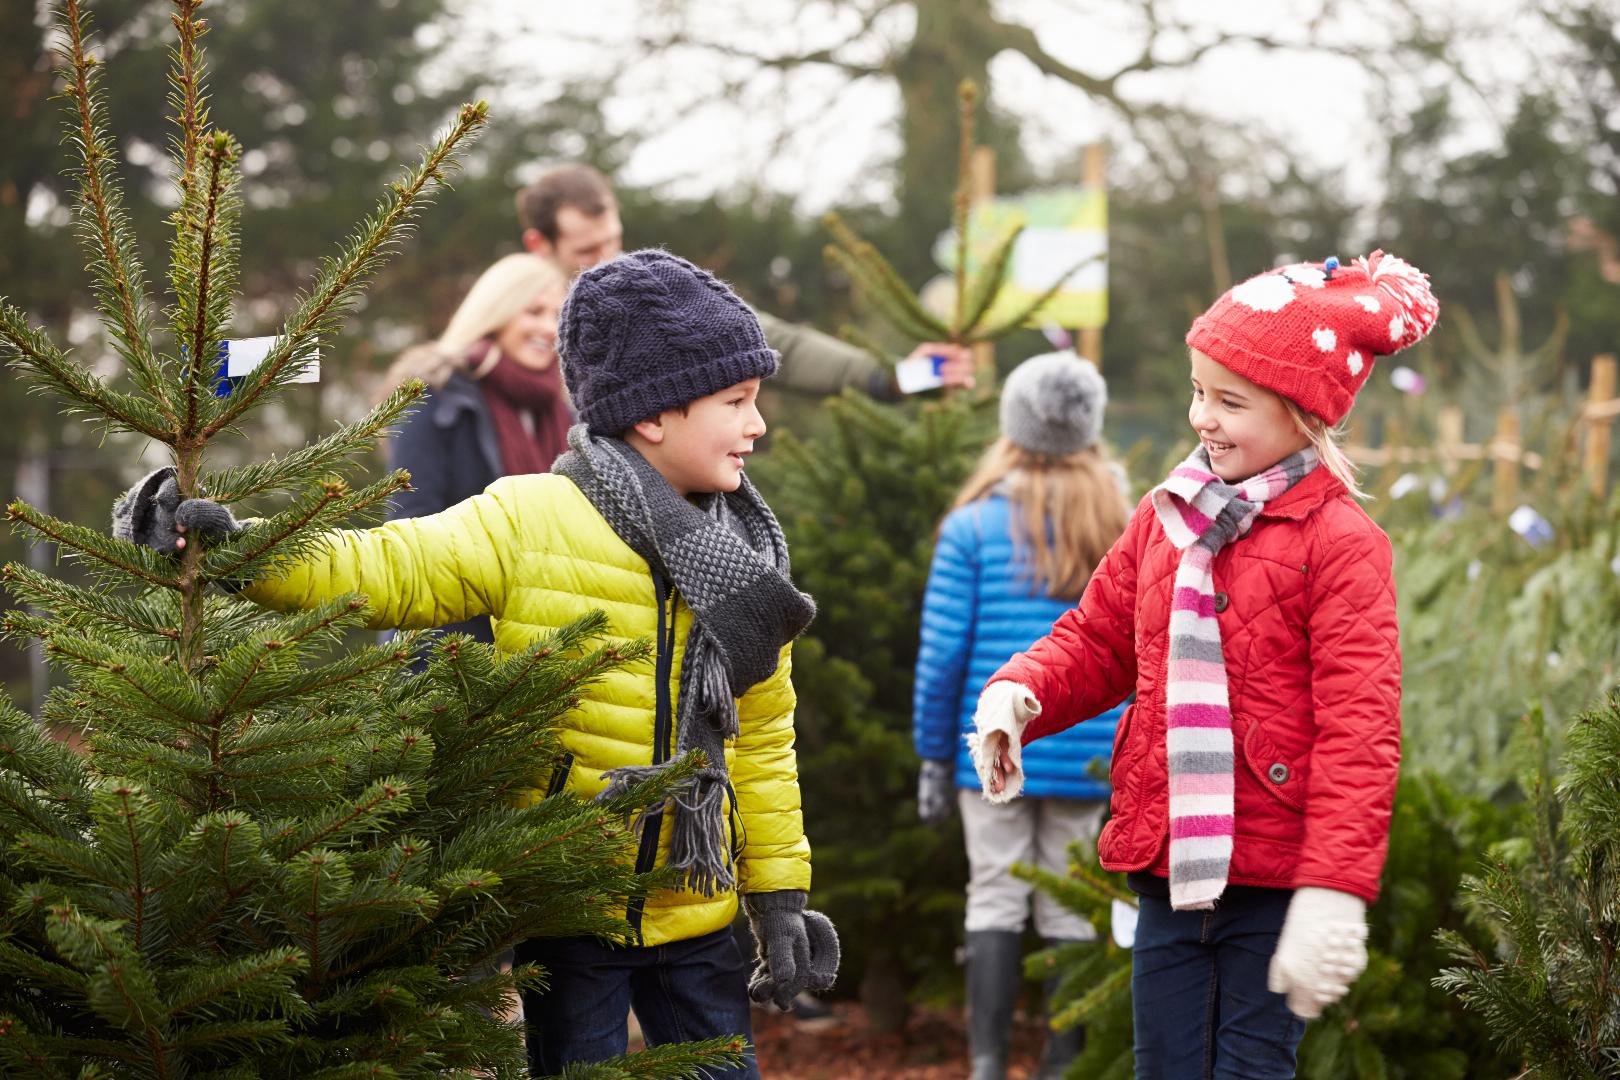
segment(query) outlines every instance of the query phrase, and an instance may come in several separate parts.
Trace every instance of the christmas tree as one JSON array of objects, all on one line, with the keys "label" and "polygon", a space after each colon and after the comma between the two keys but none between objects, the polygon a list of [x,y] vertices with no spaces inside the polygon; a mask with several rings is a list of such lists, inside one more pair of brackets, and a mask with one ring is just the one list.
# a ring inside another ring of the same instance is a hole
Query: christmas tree
[{"label": "christmas tree", "polygon": [[[991,400],[957,395],[946,400],[885,405],[849,391],[822,409],[821,426],[801,440],[787,434],[761,467],[794,553],[795,578],[818,600],[818,618],[795,650],[799,762],[809,832],[816,845],[817,895],[840,927],[847,971],[860,972],[862,1001],[875,1028],[888,1031],[903,1026],[912,997],[955,993],[959,978],[953,958],[959,940],[967,867],[958,826],[937,830],[918,821],[914,794],[919,765],[911,740],[912,687],[921,609],[936,529],[973,461],[996,433]],[[971,82],[962,84],[961,172],[955,201],[958,247],[954,312],[944,319],[928,311],[880,252],[832,216],[828,259],[846,271],[887,327],[908,339],[979,343],[1010,333],[1055,292],[1062,282],[1014,318],[992,323],[987,317],[1007,277],[1017,229],[1001,239],[981,271],[970,275],[966,255],[969,221],[968,177],[977,91]],[[869,340],[850,329],[851,340]]]},{"label": "christmas tree", "polygon": [[[497,971],[496,959],[516,941],[536,936],[625,933],[624,904],[659,882],[635,875],[632,819],[690,773],[691,764],[608,805],[543,790],[564,767],[554,729],[592,679],[646,654],[643,643],[599,640],[604,618],[588,618],[506,656],[458,636],[442,641],[421,676],[409,674],[418,638],[353,647],[344,634],[364,621],[366,598],[351,595],[287,617],[263,611],[214,587],[272,572],[342,521],[375,514],[409,479],[399,472],[357,489],[346,483],[359,455],[406,412],[421,387],[398,390],[365,418],[280,458],[212,470],[208,453],[302,374],[486,118],[483,103],[466,106],[318,273],[261,365],[228,394],[216,395],[216,372],[239,272],[239,145],[209,123],[198,0],[175,0],[172,90],[175,204],[166,308],[155,308],[116,181],[86,14],[69,0],[59,18],[78,194],[76,215],[98,308],[123,365],[123,380],[104,379],[62,352],[15,307],[0,303],[0,340],[14,368],[107,432],[130,432],[166,447],[180,493],[236,504],[277,492],[293,500],[227,542],[167,556],[12,502],[7,515],[20,529],[79,564],[88,580],[77,584],[11,564],[6,587],[32,610],[12,612],[4,629],[15,640],[40,639],[63,680],[39,718],[0,708],[0,1073],[36,1077],[347,1077],[523,1074],[522,1032],[506,1015],[518,987],[544,987],[543,970]],[[578,1068],[573,1076],[693,1076],[701,1063],[738,1059],[733,1039]],[[78,749],[47,737],[46,729],[81,731]]]},{"label": "christmas tree", "polygon": [[1439,936],[1459,966],[1446,969],[1435,982],[1485,1019],[1500,1045],[1524,1065],[1521,1075],[1563,1080],[1620,1077],[1620,827],[1620,699],[1578,716],[1569,726],[1561,773],[1554,779],[1538,719],[1530,729],[1540,751],[1526,783],[1534,819],[1530,836],[1493,847],[1480,874],[1469,879],[1465,888],[1476,920],[1496,938],[1495,950],[1481,949],[1453,930]]},{"label": "christmas tree", "polygon": [[760,465],[794,553],[794,578],[818,600],[818,618],[794,649],[794,681],[798,696],[798,761],[809,835],[815,843],[817,896],[840,929],[847,971],[862,973],[861,996],[876,1027],[892,1030],[903,1024],[911,991],[920,982],[935,993],[956,982],[953,957],[961,923],[966,864],[959,830],[936,830],[918,821],[914,797],[918,763],[911,742],[912,687],[920,608],[937,524],[994,422],[987,409],[964,398],[922,405],[886,406],[850,391],[825,405],[825,427],[804,441],[788,435]]}]

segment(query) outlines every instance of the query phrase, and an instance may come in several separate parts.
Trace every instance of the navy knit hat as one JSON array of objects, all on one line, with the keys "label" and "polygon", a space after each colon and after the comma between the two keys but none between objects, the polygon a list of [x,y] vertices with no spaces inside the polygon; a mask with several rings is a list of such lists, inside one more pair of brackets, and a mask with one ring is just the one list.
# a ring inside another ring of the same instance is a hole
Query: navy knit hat
[{"label": "navy knit hat", "polygon": [[1001,390],[1000,417],[1002,434],[1015,444],[1036,453],[1060,458],[1093,445],[1100,435],[1107,398],[1106,382],[1093,364],[1070,350],[1036,356],[1021,363],[1006,379]]},{"label": "navy knit hat", "polygon": [[781,358],[766,342],[758,319],[725,283],[685,260],[661,250],[646,249],[615,258],[581,273],[573,284],[559,314],[558,348],[567,389],[580,417],[594,436],[618,436],[644,420],[752,378],[766,378],[776,373]]}]

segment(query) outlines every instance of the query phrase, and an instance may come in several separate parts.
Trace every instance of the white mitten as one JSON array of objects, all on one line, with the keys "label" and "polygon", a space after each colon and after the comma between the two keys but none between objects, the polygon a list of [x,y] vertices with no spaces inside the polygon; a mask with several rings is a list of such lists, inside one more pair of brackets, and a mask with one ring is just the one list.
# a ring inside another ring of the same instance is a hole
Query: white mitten
[{"label": "white mitten", "polygon": [[[1041,706],[1031,690],[1021,684],[1009,680],[990,683],[981,693],[975,713],[975,731],[968,733],[966,737],[978,776],[984,789],[984,798],[993,803],[1006,803],[1021,793],[1023,778],[1021,763],[1021,735],[1029,721],[1040,714]],[[1007,746],[1013,769],[1004,779],[1002,790],[995,794],[990,788],[992,770],[999,748]]]},{"label": "white mitten", "polygon": [[1302,1019],[1314,1019],[1327,1006],[1341,999],[1367,966],[1365,904],[1361,898],[1341,891],[1317,887],[1300,887],[1293,894],[1269,968],[1268,985],[1273,992],[1285,994],[1289,1009]]}]

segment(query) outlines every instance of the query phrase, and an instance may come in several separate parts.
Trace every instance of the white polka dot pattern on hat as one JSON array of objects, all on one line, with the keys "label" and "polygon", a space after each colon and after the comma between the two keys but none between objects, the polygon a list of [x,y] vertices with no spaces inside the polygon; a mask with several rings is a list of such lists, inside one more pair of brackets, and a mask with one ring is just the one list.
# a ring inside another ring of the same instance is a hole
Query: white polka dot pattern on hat
[{"label": "white polka dot pattern on hat", "polygon": [[1231,300],[1257,311],[1276,312],[1281,310],[1295,298],[1294,284],[1281,274],[1266,274],[1251,279],[1231,289]]},{"label": "white polka dot pattern on hat", "polygon": [[1379,357],[1389,355],[1423,338],[1435,325],[1439,306],[1423,272],[1395,257],[1377,250],[1367,257],[1334,263],[1331,275],[1324,264],[1297,264],[1267,271],[1232,288],[1193,323],[1187,334],[1187,343],[1222,365],[1278,393],[1325,420],[1335,423],[1344,417]]}]

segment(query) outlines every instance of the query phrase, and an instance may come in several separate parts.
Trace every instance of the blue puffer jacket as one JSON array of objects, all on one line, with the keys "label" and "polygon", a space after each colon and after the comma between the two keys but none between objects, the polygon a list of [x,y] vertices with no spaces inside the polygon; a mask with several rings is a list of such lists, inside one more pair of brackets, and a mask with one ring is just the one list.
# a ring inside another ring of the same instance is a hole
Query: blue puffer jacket
[{"label": "blue puffer jacket", "polygon": [[[956,779],[960,787],[978,789],[979,783],[963,736],[971,730],[979,691],[1007,660],[1049,632],[1056,619],[1074,604],[1031,592],[1031,587],[1014,552],[1008,499],[997,494],[955,510],[945,520],[933,559],[924,600],[914,694],[914,743],[919,756],[928,760],[956,760]],[[1092,762],[1098,762],[1105,777],[1120,709],[1115,709],[1024,746],[1025,794],[1031,797],[1097,799],[1109,797],[1108,782],[1093,778]]]}]

